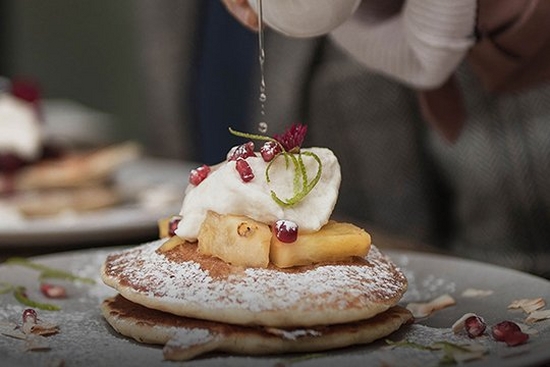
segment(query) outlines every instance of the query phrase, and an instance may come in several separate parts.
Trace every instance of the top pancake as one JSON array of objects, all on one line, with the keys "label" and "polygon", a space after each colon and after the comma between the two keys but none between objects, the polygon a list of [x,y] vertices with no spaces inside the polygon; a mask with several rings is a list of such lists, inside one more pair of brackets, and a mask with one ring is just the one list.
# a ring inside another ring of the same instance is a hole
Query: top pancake
[{"label": "top pancake", "polygon": [[407,288],[406,278],[398,268],[373,245],[365,259],[356,258],[346,262],[282,269],[271,266],[267,268],[245,268],[233,266],[216,258],[199,254],[196,244],[185,243],[165,253],[156,251],[165,240],[159,240],[109,255],[103,265],[101,273],[103,281],[120,292],[125,298],[144,306],[182,316],[242,325],[260,325],[276,327],[292,327],[336,324],[369,318],[386,310],[398,302]]}]

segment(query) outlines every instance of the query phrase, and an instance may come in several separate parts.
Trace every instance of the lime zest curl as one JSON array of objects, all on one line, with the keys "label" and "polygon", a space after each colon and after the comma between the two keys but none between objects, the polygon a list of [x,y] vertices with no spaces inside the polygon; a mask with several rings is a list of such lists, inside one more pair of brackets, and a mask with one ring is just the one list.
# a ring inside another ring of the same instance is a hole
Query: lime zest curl
[{"label": "lime zest curl", "polygon": [[29,298],[26,293],[26,288],[22,286],[16,286],[14,290],[13,294],[16,300],[25,305],[31,307],[49,311],[58,311],[62,308],[53,304],[37,302]]},{"label": "lime zest curl", "polygon": [[[293,194],[290,198],[284,199],[280,198],[274,190],[270,190],[271,198],[279,205],[285,207],[290,207],[302,201],[312,190],[316,186],[320,179],[322,174],[322,162],[318,155],[310,151],[301,151],[300,146],[292,146],[289,152],[278,139],[262,135],[245,133],[229,128],[229,132],[236,136],[254,140],[258,140],[275,142],[281,149],[281,152],[276,155],[269,163],[266,168],[265,177],[268,184],[271,183],[271,177],[269,173],[275,160],[282,156],[285,160],[285,165],[288,170],[291,162],[294,170],[293,189]],[[311,180],[308,179],[307,169],[303,160],[303,156],[311,157],[317,162],[318,166],[316,176]],[[294,124],[288,131],[297,130]],[[304,126],[301,130],[305,133],[306,130]],[[303,137],[297,141],[303,141]]]},{"label": "lime zest curl", "polygon": [[7,259],[3,264],[14,265],[18,265],[22,266],[27,267],[34,270],[40,271],[39,280],[48,279],[61,279],[71,281],[79,281],[85,283],[91,284],[95,284],[95,280],[90,278],[80,277],[68,272],[60,270],[36,263],[33,262],[25,258],[17,257],[13,257]]}]

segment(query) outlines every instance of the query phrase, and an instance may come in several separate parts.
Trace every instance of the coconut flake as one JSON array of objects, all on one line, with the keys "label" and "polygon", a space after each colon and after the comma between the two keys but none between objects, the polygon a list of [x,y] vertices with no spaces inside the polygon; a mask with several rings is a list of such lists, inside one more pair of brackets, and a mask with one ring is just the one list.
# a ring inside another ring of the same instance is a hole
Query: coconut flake
[{"label": "coconut flake", "polygon": [[434,312],[442,309],[457,304],[453,297],[448,294],[444,294],[428,302],[422,303],[417,303],[413,302],[409,303],[406,307],[412,313],[415,318],[422,318],[426,317],[430,315]]},{"label": "coconut flake", "polygon": [[484,290],[480,289],[468,288],[461,293],[462,297],[471,298],[479,298],[488,296],[493,294],[495,292],[492,290]]},{"label": "coconut flake", "polygon": [[540,298],[528,299],[522,299],[514,300],[508,307],[508,309],[522,309],[525,313],[529,314],[533,312],[541,309],[545,307],[545,303],[544,299]]},{"label": "coconut flake", "polygon": [[525,322],[527,324],[533,324],[533,323],[547,319],[550,319],[550,309],[546,309],[544,310],[538,310],[530,313],[526,319]]}]

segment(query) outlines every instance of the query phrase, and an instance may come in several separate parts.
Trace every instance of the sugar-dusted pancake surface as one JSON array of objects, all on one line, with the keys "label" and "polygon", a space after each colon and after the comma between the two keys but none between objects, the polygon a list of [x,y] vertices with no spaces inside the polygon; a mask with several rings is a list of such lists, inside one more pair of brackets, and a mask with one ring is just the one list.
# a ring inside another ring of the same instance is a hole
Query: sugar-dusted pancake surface
[{"label": "sugar-dusted pancake surface", "polygon": [[206,353],[215,351],[249,355],[260,354],[276,354],[296,352],[309,352],[320,351],[360,344],[367,344],[391,334],[412,318],[410,312],[403,307],[395,306],[380,314],[368,319],[345,324],[292,329],[281,329],[265,327],[248,327],[182,317],[144,307],[129,301],[118,295],[104,301],[101,306],[102,314],[111,326],[119,333],[143,343],[164,345],[163,351],[165,360],[187,360]]},{"label": "sugar-dusted pancake surface", "polygon": [[407,287],[406,278],[396,266],[373,245],[365,258],[356,258],[347,262],[281,269],[271,266],[267,268],[243,268],[230,265],[216,258],[199,254],[196,244],[185,243],[163,254],[157,250],[165,240],[158,240],[116,253],[110,254],[103,265],[101,273],[104,282],[115,289],[128,300],[150,308],[182,316],[241,325],[259,325],[277,327],[328,325],[367,319],[384,311],[397,304]]}]

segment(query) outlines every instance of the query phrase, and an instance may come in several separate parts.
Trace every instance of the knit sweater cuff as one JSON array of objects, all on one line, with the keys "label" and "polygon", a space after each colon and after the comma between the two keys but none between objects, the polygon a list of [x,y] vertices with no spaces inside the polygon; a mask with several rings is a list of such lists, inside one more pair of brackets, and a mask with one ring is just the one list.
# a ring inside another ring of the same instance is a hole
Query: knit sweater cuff
[{"label": "knit sweater cuff", "polygon": [[416,88],[427,89],[439,86],[451,75],[474,42],[473,33],[476,15],[476,0],[407,0],[399,14],[384,20],[366,21],[364,16],[356,15],[331,33],[332,38],[344,49],[366,66],[375,70],[393,77]]}]

